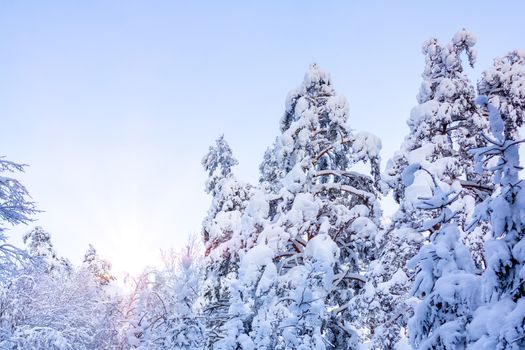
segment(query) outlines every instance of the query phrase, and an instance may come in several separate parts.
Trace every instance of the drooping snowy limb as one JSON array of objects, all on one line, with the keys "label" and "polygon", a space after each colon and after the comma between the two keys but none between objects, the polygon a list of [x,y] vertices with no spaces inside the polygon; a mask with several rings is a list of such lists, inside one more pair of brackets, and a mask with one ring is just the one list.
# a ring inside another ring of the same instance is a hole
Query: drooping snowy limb
[{"label": "drooping snowy limb", "polygon": [[[442,348],[447,349],[460,349],[466,346],[467,338],[466,323],[471,319],[471,315],[478,305],[478,297],[476,269],[471,259],[469,251],[460,241],[460,232],[457,225],[458,212],[451,209],[454,204],[459,198],[460,192],[456,193],[454,189],[443,189],[447,184],[439,181],[431,172],[423,167],[418,167],[413,170],[424,170],[433,181],[432,196],[419,197],[415,208],[434,213],[434,217],[426,221],[418,230],[423,231],[430,231],[429,244],[422,246],[418,254],[408,261],[408,267],[417,272],[412,287],[412,293],[423,300],[416,308],[414,316],[408,322],[410,339],[413,346],[418,349]],[[415,177],[410,175],[405,181],[405,185],[410,186]],[[448,334],[453,330],[453,334]]]},{"label": "drooping snowy limb", "polygon": [[313,187],[312,190],[315,194],[320,193],[324,191],[335,190],[341,191],[356,195],[362,199],[367,203],[371,201],[376,201],[378,198],[366,191],[360,190],[352,186],[334,183],[330,183],[328,184],[318,184]]},{"label": "drooping snowy limb", "polygon": [[334,281],[332,285],[332,288],[336,288],[336,287],[342,280],[346,279],[350,279],[358,281],[362,283],[366,283],[366,281],[365,277],[361,275],[356,273],[352,273],[348,271],[344,272],[341,272],[334,276]]},{"label": "drooping snowy limb", "polygon": [[326,148],[321,150],[311,161],[314,166],[317,165],[317,164],[322,157],[329,152],[335,150],[339,147],[343,145],[351,143],[351,140],[347,139],[341,139],[340,141],[336,141],[335,144],[333,144]]},{"label": "drooping snowy limb", "polygon": [[[422,339],[434,339],[435,343],[426,343],[429,348],[445,341],[442,337],[433,337],[441,332],[442,327],[446,328],[445,323],[457,317],[463,317],[474,309],[476,304],[472,300],[472,295],[477,295],[469,290],[463,291],[469,296],[465,302],[464,310],[460,312],[453,296],[443,301],[443,289],[434,289],[434,285],[446,286],[445,280],[457,274],[455,269],[459,267],[461,272],[466,269],[467,273],[462,273],[460,280],[464,280],[468,276],[476,277],[473,273],[475,269],[467,250],[459,241],[459,232],[455,226],[448,223],[456,217],[446,206],[452,202],[449,197],[454,194],[450,192],[446,194],[438,189],[433,197],[426,198],[424,206],[417,206],[429,210],[437,210],[443,212],[426,225],[431,229],[431,243],[423,246],[418,254],[410,260],[409,267],[416,270],[415,280],[412,288],[414,293],[425,300],[417,307],[415,316],[410,320],[409,327],[413,343],[416,348],[420,348]],[[392,330],[401,331],[398,324],[410,311],[410,306],[401,304],[395,309],[391,309],[392,314],[386,316],[376,330],[381,339],[373,337],[374,347],[390,346],[397,340]],[[365,297],[365,300],[373,300],[378,296],[384,295],[385,288],[381,285],[389,286],[391,282],[383,282],[375,284],[375,297]],[[413,280],[399,269],[392,281],[397,280],[402,285]],[[466,339],[463,321],[463,334],[457,342],[447,346],[452,349]],[[437,304],[440,311],[436,313],[434,308]],[[365,285],[365,290],[374,287]],[[377,272],[373,271],[371,278],[375,276]],[[458,311],[458,316],[453,313]],[[428,316],[433,319],[428,321]],[[457,290],[462,290],[463,286]],[[423,324],[422,328],[418,327]]]},{"label": "drooping snowy limb", "polygon": [[[31,201],[29,194],[25,187],[17,180],[9,176],[2,175],[0,178],[0,285],[7,281],[9,277],[14,275],[20,267],[25,267],[28,262],[28,255],[22,250],[4,242],[6,238],[4,232],[5,228],[5,224],[13,225],[22,224],[28,224],[33,220],[30,216],[38,212],[33,201]],[[0,157],[0,174],[10,173],[23,172],[26,165],[15,163]]]},{"label": "drooping snowy limb", "polygon": [[[0,219],[4,222],[14,225],[22,223],[27,224],[33,220],[29,217],[37,212],[34,202],[31,201],[29,194],[25,187],[17,180],[13,178],[4,176],[0,176]],[[0,158],[0,173],[8,173],[23,172],[26,165],[16,163]],[[1,226],[0,230],[4,230]]]},{"label": "drooping snowy limb", "polygon": [[[345,272],[341,272],[335,275],[332,283],[332,287],[328,294],[329,294],[339,288],[339,284],[346,279],[356,281],[365,285],[366,281],[365,277],[359,274],[347,271]],[[337,314],[344,311],[348,308],[355,304],[353,300],[349,300],[349,301],[343,304],[338,306],[331,311],[332,313]],[[338,322],[345,322],[342,320],[338,320]]]},{"label": "drooping snowy limb", "polygon": [[[467,248],[459,240],[459,231],[455,224],[445,223],[434,233],[430,244],[423,246],[418,254],[409,261],[409,266],[417,270],[417,274],[411,291],[423,301],[417,307],[414,315],[409,322],[409,332],[411,341],[415,348],[452,348],[460,349],[466,346],[468,335],[465,327],[479,303],[479,279],[474,265]],[[448,334],[450,327],[454,327],[454,334]]]},{"label": "drooping snowy limb", "polygon": [[[501,121],[497,133],[503,132],[506,140],[519,140],[519,128],[523,125],[525,105],[525,90],[523,86],[523,63],[525,55],[523,51],[516,50],[509,53],[505,56],[494,60],[493,66],[483,72],[482,78],[478,85],[478,90],[482,100],[486,98],[488,103],[500,112]],[[482,111],[488,116],[491,112],[486,108]],[[483,100],[479,104],[487,106]]]},{"label": "drooping snowy limb", "polygon": [[2,267],[0,270],[0,276],[3,281],[7,281],[9,277],[11,277],[17,272],[19,268],[27,268],[30,264],[30,260],[28,254],[24,250],[7,243],[0,244],[0,251],[2,252],[0,255],[0,266]]},{"label": "drooping snowy limb", "polygon": [[[422,247],[417,255],[408,261],[408,266],[417,272],[412,288],[412,293],[422,299],[408,325],[411,343],[416,348],[427,349],[433,348],[458,349],[466,347],[468,335],[465,327],[478,303],[478,295],[476,270],[468,250],[460,241],[460,232],[457,225],[459,213],[451,208],[458,199],[461,193],[451,189],[443,189],[446,183],[441,182],[429,170],[419,166],[416,170],[423,170],[429,175],[433,182],[432,196],[419,197],[415,208],[426,211],[434,212],[434,218],[426,220],[420,228],[421,231],[430,230],[430,242]],[[405,180],[405,185],[410,186],[410,181]],[[411,176],[409,180],[415,180],[415,176]],[[452,328],[454,334],[450,334]]]},{"label": "drooping snowy limb", "polygon": [[[486,193],[492,194],[494,190],[494,187],[484,183],[481,183],[481,181],[477,182],[472,181],[460,180],[459,182],[462,187],[462,188],[478,190],[482,191]],[[483,195],[479,194],[480,198]]]}]

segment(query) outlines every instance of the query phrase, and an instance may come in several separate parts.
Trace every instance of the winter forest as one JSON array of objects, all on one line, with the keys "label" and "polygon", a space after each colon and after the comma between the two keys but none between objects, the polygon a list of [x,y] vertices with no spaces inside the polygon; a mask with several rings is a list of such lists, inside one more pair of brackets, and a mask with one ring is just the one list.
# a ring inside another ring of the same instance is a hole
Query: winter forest
[{"label": "winter forest", "polygon": [[[525,349],[525,186],[519,154],[525,109],[525,51],[493,52],[495,59],[474,82],[469,79],[463,70],[476,64],[475,36],[463,28],[449,40],[430,38],[421,47],[425,64],[417,99],[407,114],[408,134],[399,136],[399,148],[392,159],[381,159],[381,140],[370,130],[354,130],[347,98],[339,93],[328,72],[315,62],[308,68],[301,83],[287,95],[283,117],[274,116],[281,130],[260,161],[258,183],[245,183],[235,176],[237,160],[225,137],[220,135],[202,158],[210,204],[200,235],[191,236],[183,251],[169,251],[163,257],[164,267],[146,269],[139,276],[128,276],[127,289],[119,288],[109,262],[91,245],[78,267],[55,251],[51,232],[33,222],[39,208],[17,176],[27,168],[8,157],[0,159],[0,349],[213,349],[217,350],[294,349],[476,349]],[[15,225],[28,225],[22,247],[10,243],[9,229]],[[381,204],[384,197],[392,196],[397,206],[394,215],[384,215]]]}]

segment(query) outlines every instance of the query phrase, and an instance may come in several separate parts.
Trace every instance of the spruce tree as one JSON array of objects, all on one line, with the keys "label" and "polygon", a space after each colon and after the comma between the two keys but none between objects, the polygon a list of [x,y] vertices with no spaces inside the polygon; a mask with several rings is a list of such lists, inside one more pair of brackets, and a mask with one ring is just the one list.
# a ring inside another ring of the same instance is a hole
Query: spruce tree
[{"label": "spruce tree", "polygon": [[[405,263],[416,255],[424,239],[440,228],[442,223],[435,222],[435,227],[430,227],[426,224],[442,214],[442,210],[431,210],[419,206],[421,197],[431,198],[442,185],[459,193],[453,205],[459,228],[459,239],[468,243],[474,251],[478,263],[482,266],[482,252],[480,248],[484,231],[478,231],[476,238],[465,235],[465,224],[472,213],[473,204],[485,198],[491,189],[486,183],[486,174],[475,173],[473,157],[467,150],[485,144],[481,134],[487,127],[486,117],[478,112],[475,102],[475,91],[465,74],[461,55],[465,53],[471,66],[475,62],[474,36],[466,30],[460,30],[446,46],[437,39],[430,39],[422,45],[426,63],[421,87],[417,97],[418,105],[413,108],[408,124],[410,131],[401,148],[388,163],[383,179],[383,191],[386,195],[391,189],[395,200],[399,205],[399,209],[393,216],[389,225],[380,237],[382,249],[368,274],[368,280],[362,303],[372,306],[364,314],[373,350],[392,347],[406,336],[407,319],[413,313],[409,294],[414,274]],[[394,254],[399,249],[401,254]]]},{"label": "spruce tree", "polygon": [[519,145],[523,142],[519,134],[519,129],[523,124],[525,109],[525,53],[514,51],[503,57],[494,61],[494,65],[484,72],[478,87],[480,96],[479,103],[490,120],[491,133],[486,136],[488,145],[473,152],[478,160],[479,170],[487,169],[493,173],[493,180],[496,186],[493,195],[477,206],[474,225],[487,220],[491,226],[490,237],[485,244],[485,251],[487,266],[482,277],[482,290],[483,305],[476,310],[473,321],[468,325],[469,335],[469,349],[520,349],[525,347],[525,202],[525,182],[520,177]]},{"label": "spruce tree", "polygon": [[231,281],[236,279],[241,253],[248,249],[249,240],[244,235],[241,222],[242,216],[252,192],[251,186],[237,179],[233,174],[231,168],[237,164],[237,160],[233,157],[231,149],[224,137],[220,136],[204,157],[202,163],[208,175],[208,179],[206,183],[206,192],[212,196],[212,203],[203,224],[203,239],[205,251],[204,267],[205,271],[205,281],[203,287],[204,298],[203,313],[207,319],[206,332],[206,346],[210,347],[220,339],[224,337],[227,330],[222,327],[228,318]]},{"label": "spruce tree", "polygon": [[452,208],[459,196],[449,185],[434,179],[432,196],[427,198],[421,197],[417,208],[434,212],[435,218],[424,223],[420,230],[429,230],[429,243],[422,246],[417,255],[408,261],[408,267],[416,272],[411,293],[423,301],[415,308],[414,316],[409,320],[408,326],[410,339],[413,346],[418,349],[465,349],[467,338],[466,324],[472,319],[472,314],[479,304],[478,300],[479,292],[475,266],[469,251],[460,239],[460,232],[457,220],[460,214]]}]

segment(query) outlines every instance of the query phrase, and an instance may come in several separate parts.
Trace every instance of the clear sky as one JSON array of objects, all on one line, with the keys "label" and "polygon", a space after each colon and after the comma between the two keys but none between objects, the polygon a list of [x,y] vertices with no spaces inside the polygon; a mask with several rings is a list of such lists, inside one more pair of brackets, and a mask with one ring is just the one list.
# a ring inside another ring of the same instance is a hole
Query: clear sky
[{"label": "clear sky", "polygon": [[[210,201],[203,191],[205,176],[199,161],[217,135],[224,133],[240,163],[235,172],[241,178],[255,183],[262,154],[277,134],[287,92],[299,85],[309,64],[315,62],[331,73],[335,87],[349,99],[352,127],[372,132],[382,138],[384,161],[392,155],[408,130],[405,122],[415,102],[424,61],[420,48],[423,41],[435,35],[445,42],[464,26],[478,37],[478,61],[474,70],[468,70],[474,81],[494,58],[516,48],[525,49],[525,1],[490,1],[242,1],[26,1],[0,0],[0,153],[12,160],[31,165],[21,178],[42,211],[37,222],[52,233],[58,253],[79,264],[88,244],[92,242],[102,255],[110,259],[117,271],[138,272],[144,265],[156,263],[159,249],[180,246],[188,233],[198,233]],[[15,243],[29,227],[19,227],[9,232]]]}]

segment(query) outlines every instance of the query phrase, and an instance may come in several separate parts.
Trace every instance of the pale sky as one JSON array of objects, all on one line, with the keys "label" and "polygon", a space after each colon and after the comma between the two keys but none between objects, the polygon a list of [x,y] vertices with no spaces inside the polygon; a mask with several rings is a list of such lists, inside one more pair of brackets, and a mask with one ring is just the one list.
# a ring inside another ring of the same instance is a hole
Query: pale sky
[{"label": "pale sky", "polygon": [[[79,264],[89,243],[112,262],[116,273],[126,270],[135,273],[148,264],[157,264],[160,249],[180,247],[189,233],[198,233],[210,201],[204,192],[205,175],[199,161],[217,136],[224,133],[241,165],[234,170],[240,178],[255,183],[264,150],[275,139],[287,92],[300,84],[309,63],[316,62],[331,74],[335,88],[349,99],[352,127],[377,134],[383,141],[383,165],[399,146],[408,130],[405,122],[415,104],[424,62],[420,45],[433,35],[446,42],[463,26],[478,36],[476,68],[468,71],[474,82],[494,58],[516,48],[525,49],[525,1],[476,2],[472,1],[268,1],[262,2],[234,1],[24,1],[0,0],[0,154],[14,161],[31,165],[20,178],[42,210],[36,223],[51,232],[58,253]],[[31,227],[17,227],[9,232],[14,243]]]}]

